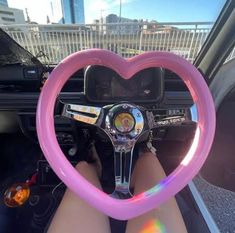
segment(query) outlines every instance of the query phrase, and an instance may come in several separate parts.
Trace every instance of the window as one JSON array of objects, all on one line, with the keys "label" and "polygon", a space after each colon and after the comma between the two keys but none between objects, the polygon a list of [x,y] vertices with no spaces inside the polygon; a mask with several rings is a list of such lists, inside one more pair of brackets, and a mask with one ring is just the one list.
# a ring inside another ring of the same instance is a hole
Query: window
[{"label": "window", "polygon": [[0,14],[13,15],[14,15],[13,12],[6,11],[0,10]]},{"label": "window", "polygon": [[15,19],[13,18],[2,17],[2,20],[10,22],[15,22]]}]

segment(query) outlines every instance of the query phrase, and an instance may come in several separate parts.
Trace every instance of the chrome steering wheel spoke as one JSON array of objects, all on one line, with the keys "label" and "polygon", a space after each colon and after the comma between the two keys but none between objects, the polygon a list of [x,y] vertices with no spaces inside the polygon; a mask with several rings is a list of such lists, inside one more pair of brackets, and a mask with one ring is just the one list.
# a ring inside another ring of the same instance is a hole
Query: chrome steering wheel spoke
[{"label": "chrome steering wheel spoke", "polygon": [[139,107],[135,105],[127,103],[120,103],[122,104],[113,105],[108,111],[105,117],[104,130],[111,140],[114,148],[114,159],[115,181],[115,189],[111,196],[116,198],[123,199],[129,198],[132,195],[129,190],[132,165],[133,150],[136,142],[140,136],[145,130],[145,123],[143,114]]},{"label": "chrome steering wheel spoke", "polygon": [[83,105],[73,104],[63,103],[61,102],[59,103],[60,107],[60,115],[64,117],[68,118],[81,122],[92,125],[100,126],[102,124],[104,112],[103,113],[103,108],[92,106]]},{"label": "chrome steering wheel spoke", "polygon": [[191,108],[171,109],[164,109],[150,110],[152,111],[146,110],[145,112],[149,127],[151,129],[163,127],[176,126],[184,124],[191,124],[196,123],[198,122],[197,111],[196,105],[195,104],[190,107]]},{"label": "chrome steering wheel spoke", "polygon": [[117,198],[122,199],[126,199],[131,197],[132,195],[130,191],[130,182],[132,166],[133,148],[127,152],[121,149],[122,150],[118,150],[115,147],[116,151],[114,151],[114,162],[115,182],[115,189],[111,196]]}]

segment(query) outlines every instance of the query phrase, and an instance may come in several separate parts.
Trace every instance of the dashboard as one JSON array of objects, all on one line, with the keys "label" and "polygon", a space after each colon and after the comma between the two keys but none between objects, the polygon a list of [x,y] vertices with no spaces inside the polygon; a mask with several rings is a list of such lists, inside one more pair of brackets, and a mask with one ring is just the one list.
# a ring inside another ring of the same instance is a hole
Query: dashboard
[{"label": "dashboard", "polygon": [[[124,101],[131,101],[132,103],[140,105],[148,109],[173,109],[189,107],[192,103],[192,99],[185,85],[177,75],[167,70],[159,68],[150,68],[137,73],[131,80],[123,80],[119,75],[105,67],[99,66],[93,66],[82,69],[74,73],[65,85],[59,97],[60,100],[67,103],[81,104],[95,106],[103,106],[112,103]],[[36,116],[36,108],[41,89],[45,80],[51,77],[47,75],[52,71],[54,67],[48,67],[47,70],[42,70],[35,67],[31,67],[19,65],[0,67],[0,118],[5,117],[9,123],[10,117],[6,114],[10,113],[13,123],[19,127],[25,134],[36,137],[36,126],[35,122]],[[55,117],[55,127],[58,134],[58,139],[62,142],[71,143],[71,134],[73,127],[70,121],[61,117]],[[5,121],[1,121],[0,126],[1,133],[9,131],[9,127],[5,125],[1,125]],[[168,138],[175,138],[175,131],[171,134],[169,129],[164,129],[163,135],[168,131]],[[87,130],[90,126],[78,123],[78,127]],[[185,132],[181,126],[182,133],[176,138],[184,137]],[[157,135],[161,137],[162,131]]]},{"label": "dashboard", "polygon": [[[60,97],[67,102],[82,104],[89,104],[91,103],[104,105],[106,103],[122,101],[131,101],[135,103],[141,103],[144,105],[160,105],[177,104],[182,105],[193,102],[187,88],[181,79],[173,72],[159,68],[149,68],[141,71],[136,74],[129,80],[125,80],[118,75],[117,73],[106,67],[102,66],[91,66],[84,69],[79,70],[72,75],[63,88],[61,92]],[[32,66],[24,66],[19,64],[19,65],[4,66],[0,67],[0,110],[16,108],[17,109],[26,109],[28,108],[35,109],[40,91],[46,79],[50,78],[50,74],[54,68],[53,66],[48,67],[44,70],[40,68]]]},{"label": "dashboard", "polygon": [[163,69],[159,68],[151,68],[145,69],[135,74],[131,79],[125,80],[121,76],[111,69],[103,66],[90,66],[86,69],[85,74],[85,94],[88,100],[92,102],[107,102],[111,103],[120,101],[145,102],[152,102],[159,103],[163,97],[164,85],[163,79],[164,77],[164,73]]}]

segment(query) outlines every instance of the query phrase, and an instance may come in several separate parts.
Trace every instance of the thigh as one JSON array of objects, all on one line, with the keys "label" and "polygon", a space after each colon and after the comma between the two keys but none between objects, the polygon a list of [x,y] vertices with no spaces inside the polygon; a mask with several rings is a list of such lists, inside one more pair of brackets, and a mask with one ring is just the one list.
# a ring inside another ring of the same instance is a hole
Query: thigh
[{"label": "thigh", "polygon": [[[110,233],[110,227],[108,217],[98,211],[89,205],[78,197],[71,191],[67,190],[58,208],[49,228],[48,232],[51,233],[65,233],[63,232],[70,233],[92,233],[96,232],[105,233]],[[101,186],[94,166],[89,164],[85,162],[80,162],[76,167],[80,174],[84,176],[90,182],[97,187],[101,189]]]},{"label": "thigh", "polygon": [[[186,233],[187,231],[179,209],[174,197],[168,201],[162,205],[145,214],[138,217],[130,220],[127,225],[126,233],[135,233],[156,232],[179,233]],[[146,152],[139,158],[134,169],[132,179],[132,185],[134,188],[134,193],[138,194],[156,185],[161,179],[165,177],[165,173],[156,156],[149,152]]]}]

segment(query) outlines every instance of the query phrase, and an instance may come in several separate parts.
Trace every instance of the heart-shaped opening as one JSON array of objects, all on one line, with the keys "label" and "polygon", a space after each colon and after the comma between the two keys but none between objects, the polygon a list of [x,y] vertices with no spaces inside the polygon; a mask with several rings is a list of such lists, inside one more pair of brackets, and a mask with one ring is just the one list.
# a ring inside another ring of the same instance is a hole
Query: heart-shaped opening
[{"label": "heart-shaped opening", "polygon": [[[168,92],[169,86],[165,87],[165,82],[168,86],[169,84],[164,78],[170,79],[174,78],[173,83],[176,79],[182,87],[183,81],[175,73],[169,70],[157,67],[153,67],[147,68],[136,73],[129,79],[125,79],[113,70],[105,66],[96,65],[92,65],[75,72],[70,79],[75,80],[76,77],[84,77],[84,89],[81,94],[84,93],[87,100],[84,104],[97,105],[113,104],[125,101],[137,104],[143,107],[152,108],[148,104],[152,104],[154,107],[162,103],[164,91]],[[134,162],[132,166],[132,170],[135,166],[135,162],[138,156],[138,151],[149,151],[145,143],[139,144],[147,139],[148,131],[140,139],[138,139],[135,148],[133,158]],[[109,165],[105,164],[105,169],[103,172],[106,176],[109,175],[110,179],[109,183],[111,186],[112,180],[114,183],[114,168],[112,168],[113,172],[107,169],[113,167],[114,161],[114,152],[109,149],[109,155],[112,159],[112,162],[109,161]],[[84,147],[78,149],[76,156],[73,156],[73,160],[85,160],[89,161],[88,152]],[[173,164],[171,160],[171,166],[169,170],[163,169],[169,174],[178,166],[183,158],[184,154],[178,155],[179,159]],[[109,137],[101,130],[97,129],[97,133],[112,149],[112,145]],[[164,154],[157,152],[161,163],[161,158],[166,158],[168,151],[164,150]],[[192,139],[195,132],[195,125],[191,125],[191,129],[190,133]],[[99,149],[99,145],[96,143],[98,154],[103,156],[104,151]],[[191,143],[189,142],[183,146],[185,151],[190,147]],[[161,147],[161,143],[152,145],[157,148]],[[158,138],[159,131],[155,131],[155,134]],[[113,190],[110,186],[104,190]],[[170,153],[177,154],[177,147],[175,151]],[[78,85],[74,84],[74,91]],[[188,90],[186,86],[183,86],[184,90]],[[187,127],[185,133],[189,132]],[[147,189],[143,190],[147,192]],[[170,159],[172,160],[172,155]]]}]

